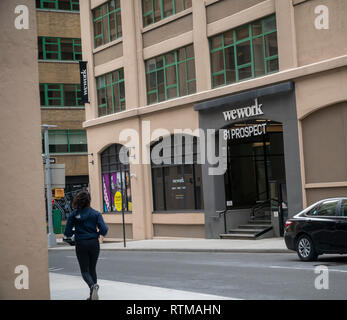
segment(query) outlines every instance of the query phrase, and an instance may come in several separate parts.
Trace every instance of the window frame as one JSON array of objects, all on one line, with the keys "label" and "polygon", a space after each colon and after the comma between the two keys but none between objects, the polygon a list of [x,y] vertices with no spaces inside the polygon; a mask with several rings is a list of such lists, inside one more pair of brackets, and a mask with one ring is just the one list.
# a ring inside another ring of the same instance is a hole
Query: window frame
[{"label": "window frame", "polygon": [[[194,70],[195,69],[195,51],[193,57],[187,58],[187,48],[194,45],[190,44],[190,45],[182,47],[158,56],[145,60],[146,80],[146,87],[147,105],[153,104],[188,95],[196,93],[196,89],[195,87],[195,92],[189,93],[189,84],[195,82],[196,87],[196,69],[194,71],[195,75],[194,79],[189,79],[188,74],[188,64],[190,61],[194,61]],[[180,94],[180,80],[179,67],[181,64],[185,64],[185,77],[186,83],[185,94]],[[158,72],[163,71],[164,75],[164,84],[165,100],[159,100]],[[167,85],[166,69],[174,66],[175,68],[176,84]],[[148,81],[150,81],[150,76],[155,73],[156,83],[156,88],[148,91]],[[168,90],[176,88],[177,97],[168,98]],[[167,64],[166,61],[166,56],[173,53],[175,57],[175,61]],[[149,63],[152,59],[156,59],[155,68],[151,70],[148,69]],[[150,102],[149,97],[152,93],[156,95],[156,102]],[[184,50],[184,60],[179,60],[179,50]],[[157,67],[157,59],[161,59],[162,57],[163,63],[162,67]]]},{"label": "window frame", "polygon": [[[73,60],[76,61],[82,61],[82,44],[81,39],[77,38],[72,38],[73,57]],[[80,55],[81,57],[81,59],[76,59],[76,55]],[[79,43],[75,43],[78,41],[79,41]],[[79,48],[79,50],[76,49]]]},{"label": "window frame", "polygon": [[[273,20],[276,22],[276,15],[271,15],[264,18],[256,20],[238,27],[213,36],[209,38],[209,43],[211,66],[211,84],[213,89],[234,83],[256,78],[255,71],[254,46],[254,40],[261,38],[262,40],[264,59],[263,58],[265,71],[263,76],[278,72],[280,70],[268,71],[268,62],[279,59],[279,54],[266,57],[266,44],[265,37],[271,34],[277,33],[277,28],[264,32],[265,27],[264,26],[266,21]],[[242,65],[238,65],[237,56],[237,46],[247,42],[251,43],[250,44],[251,61]],[[234,56],[235,74],[235,81],[227,83],[226,50],[233,47]],[[223,51],[223,63],[224,67],[222,71],[212,72],[213,64],[212,53]],[[237,37],[237,31],[248,26],[248,37],[238,40]],[[260,21],[261,21],[262,30],[260,35],[253,35],[252,25]],[[240,80],[240,70],[245,69],[251,67],[252,76],[250,77],[244,78]],[[233,31],[233,43],[225,45],[225,33]],[[212,40],[218,37],[222,37],[222,45],[216,48],[212,48]],[[214,77],[219,76],[224,75],[224,84],[215,85]]]},{"label": "window frame", "polygon": [[[159,20],[155,20],[155,13],[154,0],[148,0],[151,1],[151,10],[146,12],[144,12],[144,1],[146,1],[147,0],[143,0],[141,1],[142,9],[142,18],[143,26],[144,28],[160,21],[175,15],[176,14],[185,10],[192,7],[193,6],[187,6],[186,8],[186,0],[170,0],[172,5],[172,14],[165,16],[164,9],[164,1],[166,0],[159,0],[160,12],[160,18]],[[182,10],[178,11],[176,9],[176,1],[181,1],[182,5]],[[152,23],[147,24],[145,23],[145,19],[151,15],[152,17]]]},{"label": "window frame", "polygon": [[[86,151],[83,151],[71,152],[70,136],[79,134],[83,133],[85,137],[86,141],[87,139],[86,130],[72,129],[55,129],[53,130],[48,130],[48,138],[52,135],[62,135],[66,136],[67,140],[67,144],[68,150],[65,152],[50,152],[51,155],[70,154],[88,154],[88,147],[87,140],[85,145],[86,147]],[[44,136],[42,132],[42,141],[44,145]],[[50,143],[50,139],[48,139],[49,141],[49,149],[51,145],[55,145]]]},{"label": "window frame", "polygon": [[[340,212],[341,200],[335,199],[336,200],[332,199],[333,200],[325,200],[321,202],[314,207],[305,214],[306,217],[327,218],[336,218],[340,216]],[[313,215],[311,211],[318,210],[327,202],[337,202],[335,211],[335,215]]]},{"label": "window frame", "polygon": [[[181,135],[182,147],[182,163],[174,163],[174,154],[173,156],[175,141],[175,135],[171,135],[163,138],[166,139],[170,138],[170,146],[171,164],[166,164],[164,163],[159,165],[155,164],[151,161],[151,170],[152,192],[153,209],[153,213],[170,213],[174,212],[179,213],[203,212],[204,208],[203,191],[203,184],[201,179],[201,199],[200,208],[198,208],[198,203],[197,180],[197,170],[199,170],[199,165],[201,172],[200,176],[202,180],[202,169],[201,165],[197,160],[199,156],[198,146],[199,138],[195,136],[185,135]],[[181,209],[167,209],[168,203],[166,192],[167,187],[165,181],[165,169],[172,167],[179,167],[185,173],[185,166],[191,166],[192,172],[192,176],[193,180],[194,208],[188,209],[187,208]],[[162,184],[162,188],[164,209],[160,209],[156,208],[157,198],[157,191],[155,182],[153,178],[155,169],[159,169],[161,173]],[[186,138],[190,138],[193,140],[192,151],[192,156],[193,160],[192,163],[185,163],[186,147]],[[153,143],[150,148],[151,153],[152,155],[152,150],[157,144],[162,142],[164,140],[160,140],[160,141]]]},{"label": "window frame", "polygon": [[[121,68],[95,78],[96,83],[97,97],[98,102],[99,100],[99,90],[105,90],[105,97],[106,103],[101,105],[97,102],[98,113],[98,117],[99,117],[124,111],[126,108],[125,85],[124,68]],[[112,96],[112,113],[108,113],[108,103],[107,88],[111,86]],[[118,105],[115,104],[114,90],[114,86],[118,86]],[[121,98],[121,91],[120,86],[123,82],[124,88],[124,98]],[[104,115],[100,115],[100,108],[106,108],[106,112]],[[102,81],[104,85],[99,87],[98,83],[100,78],[105,79]],[[107,76],[110,75],[111,79],[110,85],[107,82]],[[117,78],[115,82],[113,78],[115,73],[117,73]],[[119,109],[116,112],[116,106]],[[124,103],[124,106],[121,104]]]},{"label": "window frame", "polygon": [[[40,107],[43,108],[85,108],[84,104],[79,104],[79,101],[81,101],[81,97],[79,97],[80,91],[80,84],[76,84],[48,83],[40,83],[39,85],[44,87],[44,95],[45,103],[46,104],[42,105],[40,100]],[[65,105],[65,102],[64,85],[73,85],[75,90],[75,105]],[[50,98],[47,94],[51,91],[59,91],[60,93],[60,98]],[[60,100],[60,105],[50,105],[49,102],[51,100]],[[58,84],[59,88],[60,89],[50,89],[49,86],[53,86]]]},{"label": "window frame", "polygon": [[[97,7],[92,10],[93,29],[94,35],[94,48],[97,48],[111,42],[121,38],[122,36],[122,31],[120,31],[119,33],[117,21],[118,23],[117,13],[120,12],[121,14],[121,6],[120,1],[118,1],[119,5],[119,8],[115,8],[111,12],[109,7],[110,1],[109,1]],[[114,15],[115,29],[115,39],[111,40],[111,36],[110,17],[112,13]],[[107,17],[108,40],[109,41],[105,41],[104,29],[103,20],[104,17]],[[100,20],[101,22],[101,34],[95,35],[95,23],[99,21]],[[101,8],[106,5],[107,10],[106,14],[102,15]],[[100,12],[100,16],[97,18],[95,18],[95,13],[98,9]],[[97,39],[98,39],[100,38],[102,39],[102,43],[98,45],[97,44]],[[120,13],[120,25],[122,22],[122,18]],[[117,1],[118,0],[114,0],[116,5]]]},{"label": "window frame", "polygon": [[[124,213],[132,214],[132,210],[129,210],[129,200],[127,192],[128,188],[130,189],[130,197],[131,207],[133,202],[133,198],[131,186],[131,182],[130,165],[122,163],[119,158],[120,151],[123,145],[115,143],[111,145],[102,152],[101,151],[100,157],[101,171],[100,169],[101,177],[101,190],[104,190],[103,179],[104,174],[108,174],[109,180],[111,182],[111,173],[120,173],[121,180],[122,206],[125,202],[127,204],[124,208]],[[121,211],[112,211],[111,198],[110,201],[111,207],[111,211],[105,212],[104,207],[105,206],[104,191],[103,191],[102,195],[103,207],[103,213],[108,214],[121,214]],[[117,168],[115,170],[111,170],[111,164]],[[127,184],[126,178],[127,174],[129,178],[129,184]],[[115,148],[115,153],[111,153],[112,148]],[[123,179],[123,171],[124,172],[125,182]],[[123,182],[124,182],[125,190],[123,190]],[[111,158],[116,159],[113,162]],[[107,162],[103,162],[106,158]],[[107,170],[103,169],[107,166]],[[127,147],[127,153],[129,150]]]},{"label": "window frame", "polygon": [[[76,51],[79,46],[81,50],[82,48],[81,39],[77,38],[72,38],[50,37],[41,37],[41,36],[37,38],[42,40],[42,55],[43,59],[38,58],[40,59],[38,60],[55,61],[81,61],[82,59],[82,51]],[[71,44],[72,48],[73,58],[72,60],[68,59],[62,59],[61,41],[62,39],[66,39],[71,40]],[[57,45],[58,49],[58,51],[51,51],[46,49],[46,45]],[[47,53],[54,53],[58,54],[58,58],[57,59],[53,59],[47,58]],[[81,60],[76,59],[76,55],[77,55],[80,54],[81,56]],[[80,44],[75,43],[76,41],[80,41]]]},{"label": "window frame", "polygon": [[[80,11],[79,6],[79,1],[77,0],[69,0],[70,5],[70,9],[69,10],[65,9],[60,9],[59,6],[59,0],[39,0],[37,1],[36,2],[36,9],[45,10],[52,10],[65,11],[78,12]],[[55,4],[55,8],[45,8],[44,5],[46,3],[51,3]],[[78,5],[78,9],[74,9],[75,4],[76,5]],[[37,6],[37,4],[39,1],[39,6]]]},{"label": "window frame", "polygon": [[346,213],[347,211],[347,199],[342,199],[340,200],[339,209],[339,215],[337,216],[344,218],[346,218],[347,220],[347,215],[344,215],[342,211],[343,207],[343,202],[346,202]]}]

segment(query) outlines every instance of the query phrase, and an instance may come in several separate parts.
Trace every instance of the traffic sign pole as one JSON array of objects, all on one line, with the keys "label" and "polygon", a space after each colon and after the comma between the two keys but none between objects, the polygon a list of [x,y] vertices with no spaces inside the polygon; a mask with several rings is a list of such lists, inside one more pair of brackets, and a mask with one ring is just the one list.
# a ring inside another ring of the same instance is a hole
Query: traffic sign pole
[{"label": "traffic sign pole", "polygon": [[122,195],[122,216],[123,232],[123,237],[124,249],[126,246],[126,240],[125,225],[124,209],[123,193]]}]

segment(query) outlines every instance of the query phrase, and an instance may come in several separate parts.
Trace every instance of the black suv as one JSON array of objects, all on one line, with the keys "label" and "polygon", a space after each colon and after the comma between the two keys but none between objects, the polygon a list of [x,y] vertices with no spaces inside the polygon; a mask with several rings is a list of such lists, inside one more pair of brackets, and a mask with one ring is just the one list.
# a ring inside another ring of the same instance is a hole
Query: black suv
[{"label": "black suv", "polygon": [[322,200],[312,205],[290,219],[286,221],[284,237],[286,245],[288,249],[296,251],[300,259],[304,261],[313,261],[317,259],[318,255],[329,253],[342,254],[347,253],[347,196],[340,198],[334,198]]}]

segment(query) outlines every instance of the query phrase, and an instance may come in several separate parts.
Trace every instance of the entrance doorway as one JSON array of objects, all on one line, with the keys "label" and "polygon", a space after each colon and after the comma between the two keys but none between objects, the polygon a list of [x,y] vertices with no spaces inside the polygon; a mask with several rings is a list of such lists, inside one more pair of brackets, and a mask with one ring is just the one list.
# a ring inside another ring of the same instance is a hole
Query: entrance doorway
[{"label": "entrance doorway", "polygon": [[271,190],[270,181],[280,181],[285,183],[285,167],[283,137],[283,128],[281,123],[268,120],[254,120],[236,124],[226,129],[230,133],[226,135],[228,139],[228,146],[227,150],[228,162],[227,170],[225,174],[225,188],[228,209],[243,208],[252,208],[263,203],[270,202],[271,198]]}]

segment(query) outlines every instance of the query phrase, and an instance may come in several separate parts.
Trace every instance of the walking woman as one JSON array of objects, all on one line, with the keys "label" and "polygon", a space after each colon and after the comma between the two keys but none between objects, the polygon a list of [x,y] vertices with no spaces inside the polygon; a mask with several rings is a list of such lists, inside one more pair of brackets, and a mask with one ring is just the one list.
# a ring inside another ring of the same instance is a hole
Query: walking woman
[{"label": "walking woman", "polygon": [[99,240],[99,236],[105,236],[108,230],[108,228],[103,219],[102,214],[90,207],[90,194],[86,191],[81,191],[75,197],[72,204],[74,210],[68,218],[64,235],[66,237],[71,237],[75,235],[75,243],[76,254],[79,264],[82,276],[84,280],[88,285],[90,289],[90,297],[86,300],[99,300],[98,291],[99,287],[97,281],[96,266],[100,250]]}]

